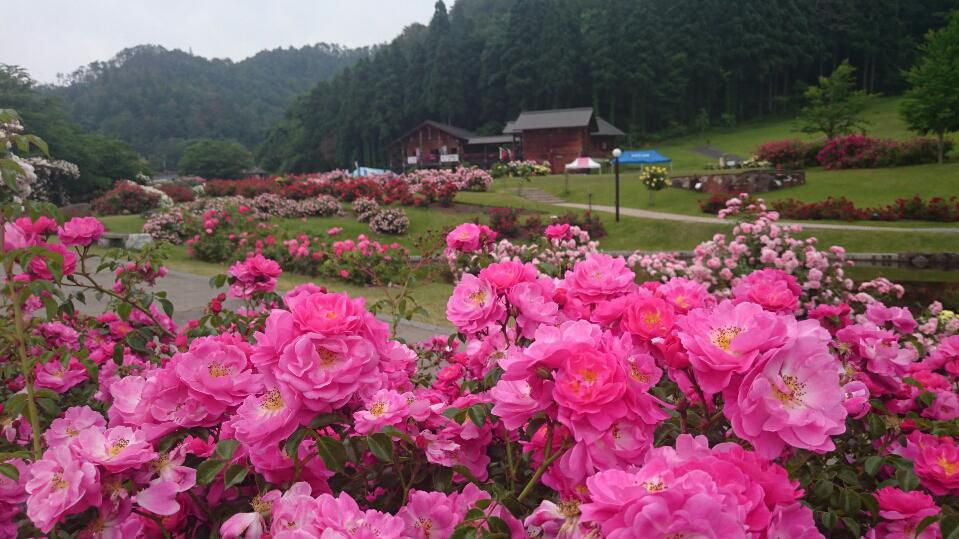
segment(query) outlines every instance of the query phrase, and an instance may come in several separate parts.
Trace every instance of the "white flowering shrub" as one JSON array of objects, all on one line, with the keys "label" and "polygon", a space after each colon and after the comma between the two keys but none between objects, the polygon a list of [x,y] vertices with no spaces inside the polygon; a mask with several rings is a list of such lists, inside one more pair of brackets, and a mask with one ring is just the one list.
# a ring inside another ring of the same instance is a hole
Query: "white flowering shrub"
[{"label": "white flowering shrub", "polygon": [[403,210],[396,208],[381,210],[370,219],[369,224],[371,231],[381,234],[385,234],[400,235],[406,233],[410,224],[410,220]]},{"label": "white flowering shrub", "polygon": [[357,217],[357,220],[361,222],[368,222],[374,215],[380,211],[380,205],[375,199],[367,197],[359,197],[353,201],[353,210]]}]

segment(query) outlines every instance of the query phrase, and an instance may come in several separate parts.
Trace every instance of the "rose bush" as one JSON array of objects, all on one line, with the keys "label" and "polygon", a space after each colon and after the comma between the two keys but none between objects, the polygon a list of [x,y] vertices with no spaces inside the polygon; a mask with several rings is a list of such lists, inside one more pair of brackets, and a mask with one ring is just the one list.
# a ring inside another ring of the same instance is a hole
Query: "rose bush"
[{"label": "rose bush", "polygon": [[[489,261],[462,275],[449,300],[446,315],[458,332],[411,347],[391,338],[389,328],[368,311],[364,301],[305,283],[281,297],[273,290],[280,267],[260,252],[243,258],[211,283],[244,300],[244,308],[226,311],[218,294],[200,318],[174,324],[175,307],[158,288],[163,263],[152,250],[100,254],[96,264],[115,275],[113,287],[101,284],[89,247],[100,229],[93,220],[59,222],[11,196],[3,223],[3,347],[1,351],[0,534],[9,537],[375,537],[386,538],[463,537],[949,537],[958,532],[959,319],[936,303],[916,313],[894,302],[903,289],[884,279],[855,287],[812,244],[792,239],[758,201],[736,200],[727,212],[744,219],[731,242],[717,237],[699,248],[699,259],[651,282],[637,277],[628,260],[588,250],[551,275],[532,262],[508,258]],[[487,249],[496,237],[478,225],[461,225],[446,238],[449,249],[473,253]],[[582,244],[582,230],[554,224],[547,231],[553,250]],[[94,292],[109,300],[103,315],[82,315],[76,304]],[[14,160],[5,158],[3,170],[18,174]]]}]

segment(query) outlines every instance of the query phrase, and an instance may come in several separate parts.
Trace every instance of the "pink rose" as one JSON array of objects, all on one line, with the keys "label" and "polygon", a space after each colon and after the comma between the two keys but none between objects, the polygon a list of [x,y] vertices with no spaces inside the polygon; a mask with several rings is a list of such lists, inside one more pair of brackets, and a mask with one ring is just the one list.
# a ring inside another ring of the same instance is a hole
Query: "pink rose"
[{"label": "pink rose", "polygon": [[68,246],[88,246],[94,243],[102,236],[105,231],[105,227],[101,221],[95,217],[74,217],[59,228],[58,233],[61,244]]},{"label": "pink rose", "polygon": [[755,303],[772,312],[787,314],[793,313],[798,306],[798,301],[802,291],[795,277],[781,270],[770,268],[756,271],[739,280],[732,290],[736,302],[750,302]]},{"label": "pink rose", "polygon": [[764,310],[758,304],[724,301],[713,309],[694,309],[677,322],[679,329],[678,335],[688,353],[689,360],[703,389],[710,393],[716,393],[728,386],[733,375],[743,374],[749,370],[762,353],[781,347],[788,341],[787,325],[784,318]]},{"label": "pink rose", "polygon": [[62,517],[84,511],[87,507],[100,505],[101,495],[98,470],[94,464],[78,459],[66,445],[50,447],[43,455],[43,458],[30,466],[29,477],[25,487],[29,495],[27,502],[27,515],[38,528],[45,533],[49,532]]}]

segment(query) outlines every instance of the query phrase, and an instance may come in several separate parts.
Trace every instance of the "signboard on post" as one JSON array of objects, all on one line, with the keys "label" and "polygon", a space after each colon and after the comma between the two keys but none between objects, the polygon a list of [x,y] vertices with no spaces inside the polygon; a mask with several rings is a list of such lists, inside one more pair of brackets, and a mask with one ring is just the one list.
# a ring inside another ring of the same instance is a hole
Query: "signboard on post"
[{"label": "signboard on post", "polygon": [[417,156],[408,156],[407,159],[407,164],[411,164],[412,165],[417,164],[418,159]]},{"label": "signboard on post", "polygon": [[440,155],[440,163],[454,163],[459,162],[459,154],[447,154],[445,155]]}]

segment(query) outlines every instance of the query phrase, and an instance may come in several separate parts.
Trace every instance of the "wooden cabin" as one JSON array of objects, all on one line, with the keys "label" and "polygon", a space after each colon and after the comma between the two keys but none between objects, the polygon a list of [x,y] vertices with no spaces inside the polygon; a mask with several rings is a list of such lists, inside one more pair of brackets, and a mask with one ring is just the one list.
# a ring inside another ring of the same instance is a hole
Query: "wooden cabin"
[{"label": "wooden cabin", "polygon": [[507,125],[507,129],[520,140],[520,154],[523,159],[549,163],[553,174],[562,173],[566,164],[579,157],[608,158],[617,141],[624,133],[610,123],[595,115],[591,107],[522,112],[516,120]]},{"label": "wooden cabin", "polygon": [[407,167],[426,168],[448,166],[456,166],[466,163],[486,168],[499,161],[502,148],[512,149],[514,139],[513,135],[503,135],[481,136],[463,128],[426,120],[392,143],[390,167],[395,170]]}]

